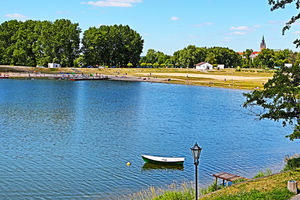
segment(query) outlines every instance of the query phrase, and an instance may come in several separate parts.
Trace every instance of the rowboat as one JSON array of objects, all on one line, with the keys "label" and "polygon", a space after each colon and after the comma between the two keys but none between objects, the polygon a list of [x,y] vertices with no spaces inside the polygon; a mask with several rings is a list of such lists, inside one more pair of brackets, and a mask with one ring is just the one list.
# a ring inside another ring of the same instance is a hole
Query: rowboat
[{"label": "rowboat", "polygon": [[142,155],[142,159],[147,163],[159,164],[170,165],[183,165],[184,161],[184,158],[182,157],[162,157],[146,155]]}]

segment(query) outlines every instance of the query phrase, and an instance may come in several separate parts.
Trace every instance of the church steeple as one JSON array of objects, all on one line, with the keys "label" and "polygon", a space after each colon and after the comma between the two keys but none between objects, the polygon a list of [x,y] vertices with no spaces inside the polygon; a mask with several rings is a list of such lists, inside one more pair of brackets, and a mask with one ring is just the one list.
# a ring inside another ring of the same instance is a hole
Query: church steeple
[{"label": "church steeple", "polygon": [[263,35],[262,41],[260,45],[260,50],[263,51],[261,50],[266,49],[266,45],[265,40]]}]

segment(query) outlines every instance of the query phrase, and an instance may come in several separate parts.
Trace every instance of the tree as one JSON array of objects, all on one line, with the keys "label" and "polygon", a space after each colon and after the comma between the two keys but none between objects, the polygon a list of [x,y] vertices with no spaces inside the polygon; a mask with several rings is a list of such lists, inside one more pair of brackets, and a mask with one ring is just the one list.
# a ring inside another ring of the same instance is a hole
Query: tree
[{"label": "tree", "polygon": [[261,65],[262,67],[267,68],[265,67],[270,68],[274,68],[274,62],[275,64],[274,55],[274,50],[268,49],[263,49],[259,55],[258,56],[258,61]]},{"label": "tree", "polygon": [[250,56],[252,55],[253,51],[252,49],[246,49],[246,50],[243,54],[245,57],[245,61],[246,67],[247,67],[251,68],[252,66],[252,60]]},{"label": "tree", "polygon": [[286,126],[288,122],[290,125],[294,125],[294,129],[293,133],[287,136],[291,140],[300,139],[300,66],[294,66],[291,68],[284,67],[275,73],[273,78],[268,81],[264,86],[264,90],[260,91],[259,90],[255,90],[245,95],[247,99],[245,103],[244,102],[244,107],[253,106],[258,106],[263,108],[263,112],[256,114],[261,119],[269,119],[277,121],[282,120],[283,126]]},{"label": "tree", "polygon": [[85,59],[85,63],[89,65],[98,65],[119,66],[117,67],[125,66],[129,63],[132,63],[135,67],[139,62],[143,47],[143,39],[137,32],[133,30],[128,26],[119,25],[107,26],[102,25],[98,28],[92,27],[85,31],[82,41],[82,51]]},{"label": "tree", "polygon": [[[273,11],[281,8],[284,9],[286,5],[294,3],[297,10],[300,8],[300,1],[298,0],[268,0],[268,1],[271,6],[271,11]],[[290,29],[292,24],[296,22],[300,17],[300,13],[299,12],[296,16],[292,16],[291,18],[286,24],[283,28],[282,33],[284,35],[286,30],[288,30]],[[298,48],[300,45],[300,39],[296,39],[294,42],[294,43]]]},{"label": "tree", "polygon": [[74,24],[68,20],[60,19],[62,20],[57,20],[53,23],[48,21],[36,21],[30,20],[23,22],[13,20],[0,24],[0,64],[22,65],[27,66],[46,65],[50,62],[54,62],[54,60],[58,62],[63,66],[72,66],[74,61],[79,53],[79,46],[80,40],[79,36],[81,31],[78,27],[78,24]]},{"label": "tree", "polygon": [[206,62],[210,63],[211,64],[217,64],[217,59],[215,58],[215,54],[213,53],[209,53],[206,58],[205,61]]}]

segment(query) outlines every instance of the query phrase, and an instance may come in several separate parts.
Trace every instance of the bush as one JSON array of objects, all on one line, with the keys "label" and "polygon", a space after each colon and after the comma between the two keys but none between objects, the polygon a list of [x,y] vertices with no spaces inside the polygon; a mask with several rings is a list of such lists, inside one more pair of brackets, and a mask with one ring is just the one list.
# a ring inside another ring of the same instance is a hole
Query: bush
[{"label": "bush", "polygon": [[296,158],[290,158],[286,160],[286,165],[284,169],[283,170],[283,171],[294,170],[295,170],[295,169],[300,167],[300,157]]}]

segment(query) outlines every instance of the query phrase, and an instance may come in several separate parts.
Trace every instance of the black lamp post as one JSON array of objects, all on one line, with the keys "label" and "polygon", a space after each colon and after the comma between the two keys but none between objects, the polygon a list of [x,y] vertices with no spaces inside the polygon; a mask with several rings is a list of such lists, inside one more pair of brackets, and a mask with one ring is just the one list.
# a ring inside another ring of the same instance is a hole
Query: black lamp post
[{"label": "black lamp post", "polygon": [[196,200],[198,199],[198,195],[197,176],[198,176],[197,173],[197,169],[199,162],[200,155],[202,148],[197,145],[199,144],[195,143],[194,147],[191,148],[191,150],[193,154],[194,163],[195,167],[195,186]]}]

